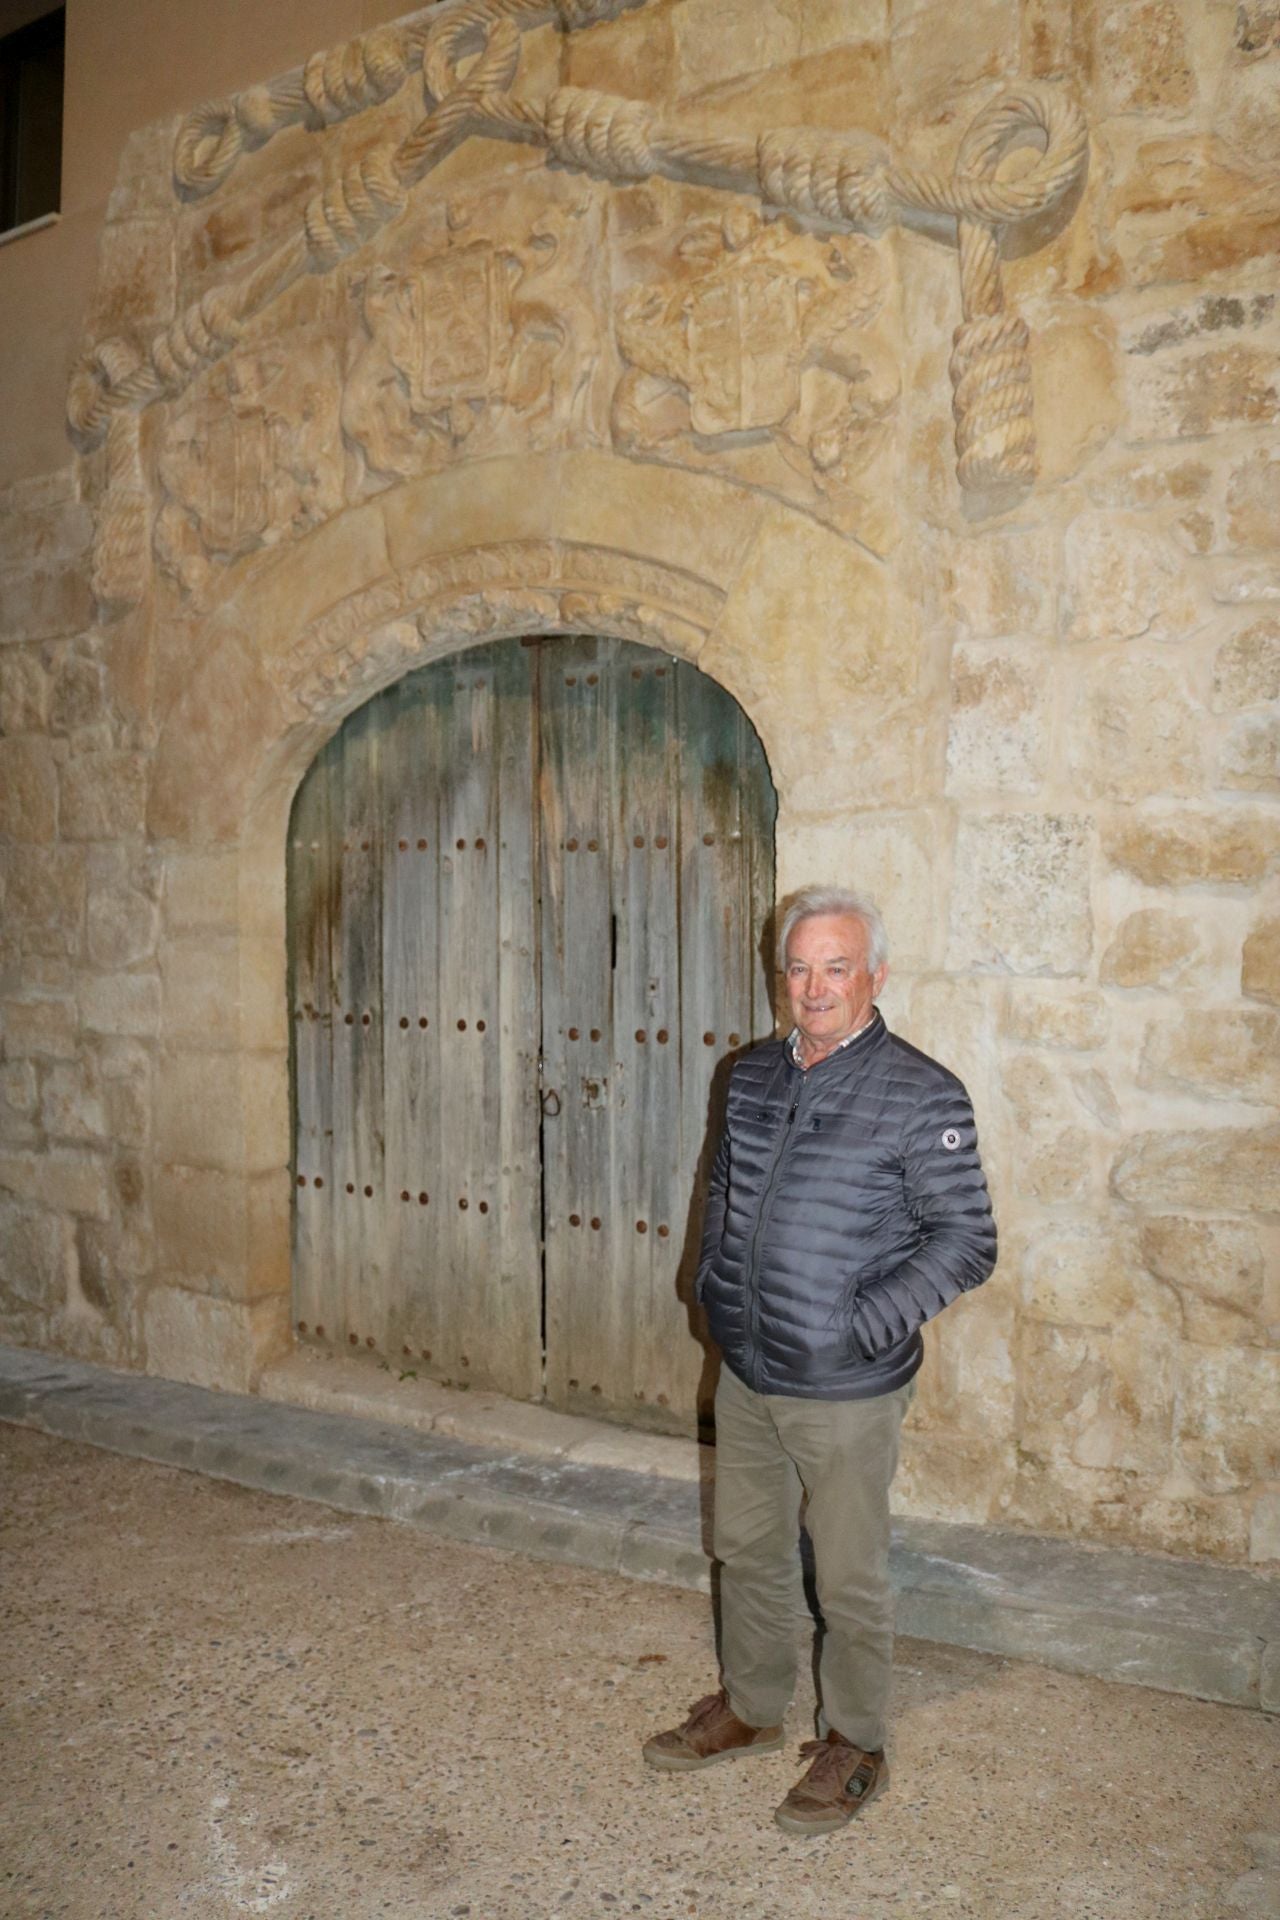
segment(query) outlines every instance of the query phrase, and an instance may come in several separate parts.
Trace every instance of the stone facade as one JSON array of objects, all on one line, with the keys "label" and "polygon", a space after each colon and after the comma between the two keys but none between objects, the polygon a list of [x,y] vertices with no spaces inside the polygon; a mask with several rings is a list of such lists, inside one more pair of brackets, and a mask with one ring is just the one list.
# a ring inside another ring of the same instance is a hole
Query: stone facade
[{"label": "stone facade", "polygon": [[[351,709],[412,667],[482,636],[582,629],[639,638],[696,662],[733,692],[760,731],[778,791],[778,888],[847,877],[880,896],[895,945],[889,1019],[964,1075],[975,1098],[1003,1236],[999,1274],[935,1328],[899,1483],[910,1511],[1243,1559],[1274,1558],[1280,1421],[1277,695],[1280,691],[1280,220],[1280,25],[1263,0],[1150,0],[1108,7],[1043,0],[862,0],[726,9],[720,0],[583,5],[427,54],[440,111],[426,136],[419,59],[438,8],[277,86],[134,137],[117,176],[71,409],[80,457],[7,493],[0,536],[0,1334],[113,1364],[242,1389],[287,1345],[290,1213],[283,844],[291,796],[312,755]],[[1028,178],[1068,96],[1081,108],[1089,154],[1050,203],[974,235],[973,196]],[[947,373],[956,327],[989,333],[1005,438],[966,400],[969,361]],[[419,177],[391,177],[386,156],[437,140]],[[1022,98],[1050,116],[1047,133],[1000,102]]]}]

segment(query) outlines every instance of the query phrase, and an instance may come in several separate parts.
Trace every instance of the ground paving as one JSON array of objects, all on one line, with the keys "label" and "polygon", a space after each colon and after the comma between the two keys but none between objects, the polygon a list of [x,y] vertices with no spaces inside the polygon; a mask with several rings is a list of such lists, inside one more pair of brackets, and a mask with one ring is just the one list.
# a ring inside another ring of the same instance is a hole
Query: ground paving
[{"label": "ground paving", "polygon": [[710,1604],[703,1594],[475,1545],[97,1450],[21,1427],[0,1426],[6,1602],[0,1778],[0,1911],[7,1920],[202,1920],[268,1912],[280,1920],[588,1920],[629,1913],[661,1920],[902,1920],[906,1916],[991,1916],[996,1920],[1229,1920],[1280,1912],[1280,1743],[1272,1716],[909,1639],[898,1642],[891,1789],[854,1828],[806,1842],[778,1833],[768,1816],[797,1773],[796,1746],[811,1732],[807,1686],[788,1720],[789,1750],[691,1777],[653,1774],[639,1762],[639,1742],[707,1689],[714,1663]]}]

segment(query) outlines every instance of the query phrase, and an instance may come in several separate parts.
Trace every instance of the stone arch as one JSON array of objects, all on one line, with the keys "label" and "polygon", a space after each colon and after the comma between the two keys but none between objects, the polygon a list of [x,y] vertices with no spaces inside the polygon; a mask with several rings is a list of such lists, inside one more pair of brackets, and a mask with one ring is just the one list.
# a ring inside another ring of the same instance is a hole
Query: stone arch
[{"label": "stone arch", "polygon": [[[285,842],[292,795],[315,753],[351,710],[411,669],[469,642],[568,627],[639,639],[695,663],[727,688],[759,732],[778,792],[780,851],[792,743],[782,722],[834,636],[856,627],[872,681],[903,652],[877,560],[805,516],[757,493],[715,478],[584,452],[489,461],[416,480],[348,510],[287,550],[240,564],[198,635],[190,672],[161,722],[149,806],[149,834],[169,867],[212,862],[228,877],[220,937],[234,1018],[218,1038],[188,1037],[168,1056],[155,1136],[156,1163],[216,1177],[219,1206],[245,1222],[228,1259],[231,1324],[218,1333],[218,1385],[247,1387],[286,1341],[290,1260],[288,1029],[286,998]],[[185,952],[195,965],[204,944],[166,931],[163,963],[180,993]]]}]

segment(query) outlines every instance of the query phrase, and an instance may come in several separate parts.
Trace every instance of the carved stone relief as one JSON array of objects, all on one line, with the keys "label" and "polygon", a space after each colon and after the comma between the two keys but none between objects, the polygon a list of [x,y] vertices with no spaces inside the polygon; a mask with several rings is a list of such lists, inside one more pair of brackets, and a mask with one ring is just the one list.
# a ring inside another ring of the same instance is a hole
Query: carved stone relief
[{"label": "carved stone relief", "polygon": [[900,388],[896,351],[883,324],[890,279],[880,245],[860,235],[815,235],[738,207],[720,217],[689,218],[669,248],[668,273],[628,287],[615,304],[614,329],[623,369],[612,394],[611,429],[618,450],[715,470],[769,490],[881,550],[891,539],[890,485],[884,471]]},{"label": "carved stone relief", "polygon": [[162,567],[197,604],[201,603],[215,564],[300,533],[328,518],[343,505],[343,458],[339,428],[339,388],[334,353],[327,344],[290,340],[257,351],[237,353],[216,367],[172,409],[159,449],[158,470],[162,499],[155,526],[155,552]]}]

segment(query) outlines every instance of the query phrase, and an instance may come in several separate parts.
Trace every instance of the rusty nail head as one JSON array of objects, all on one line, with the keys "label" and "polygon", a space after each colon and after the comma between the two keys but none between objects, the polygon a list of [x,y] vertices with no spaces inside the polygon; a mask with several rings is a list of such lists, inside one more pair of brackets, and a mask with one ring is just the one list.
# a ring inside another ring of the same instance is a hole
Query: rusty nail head
[{"label": "rusty nail head", "polygon": [[601,1229],[601,1219],[597,1216],[593,1216],[590,1223],[592,1229],[597,1230]]},{"label": "rusty nail head", "polygon": [[407,1029],[409,1025],[408,1017],[402,1016],[399,1021],[399,1025],[401,1029]]},{"label": "rusty nail head", "polygon": [[641,1028],[635,1031],[635,1040],[639,1043],[644,1043],[647,1037],[645,1029]]},{"label": "rusty nail head", "polygon": [[418,1203],[423,1206],[427,1205],[429,1201],[429,1195],[425,1192],[418,1193]]},{"label": "rusty nail head", "polygon": [[577,1040],[579,1037],[579,1029],[575,1027],[568,1028],[568,1038],[571,1040]]},{"label": "rusty nail head", "polygon": [[601,1037],[601,1030],[597,1028],[592,1028],[590,1031],[590,1037],[592,1041],[599,1041]]},{"label": "rusty nail head", "polygon": [[666,1044],[669,1037],[668,1030],[664,1029],[659,1029],[656,1036],[659,1044]]},{"label": "rusty nail head", "polygon": [[372,1197],[373,1193],[373,1186],[366,1184],[363,1190],[365,1197]]},{"label": "rusty nail head", "polygon": [[642,1220],[636,1222],[636,1233],[643,1234],[647,1232],[647,1223]]}]

